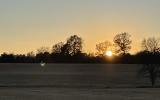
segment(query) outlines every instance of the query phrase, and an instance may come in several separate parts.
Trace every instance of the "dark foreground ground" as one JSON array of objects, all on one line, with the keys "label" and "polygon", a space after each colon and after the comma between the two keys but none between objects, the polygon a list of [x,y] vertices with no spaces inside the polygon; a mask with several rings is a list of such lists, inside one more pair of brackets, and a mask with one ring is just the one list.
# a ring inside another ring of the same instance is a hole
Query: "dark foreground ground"
[{"label": "dark foreground ground", "polygon": [[140,88],[137,89],[133,88],[123,88],[105,89],[95,89],[73,88],[0,88],[0,100],[159,100],[160,98],[160,94],[159,96],[160,90],[160,89]]},{"label": "dark foreground ground", "polygon": [[136,88],[139,87],[150,86],[150,82],[148,78],[141,77],[137,74],[138,70],[143,66],[141,65],[117,65],[95,64],[89,64],[91,65],[83,64],[48,64],[44,67],[42,67],[38,64],[0,64],[0,100],[99,100],[155,100],[160,100],[160,88]]}]

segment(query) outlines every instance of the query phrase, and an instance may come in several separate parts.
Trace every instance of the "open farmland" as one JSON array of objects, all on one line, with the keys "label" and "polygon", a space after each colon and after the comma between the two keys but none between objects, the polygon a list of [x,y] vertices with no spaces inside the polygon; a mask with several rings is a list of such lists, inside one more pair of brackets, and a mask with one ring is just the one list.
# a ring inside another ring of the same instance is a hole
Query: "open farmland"
[{"label": "open farmland", "polygon": [[123,65],[119,64],[115,65],[109,64],[110,65],[104,64],[48,64],[44,67],[42,67],[38,64],[0,64],[0,87],[1,85],[0,94],[0,100],[29,100],[54,100],[52,99],[59,100],[95,100],[99,99],[104,100],[108,99],[113,100],[117,99],[120,100],[126,100],[130,99],[131,100],[158,100],[160,91],[160,89],[158,88],[151,89],[147,88],[136,88],[143,86],[149,86],[150,82],[148,78],[142,78],[137,75],[138,70],[143,66],[141,65]]}]

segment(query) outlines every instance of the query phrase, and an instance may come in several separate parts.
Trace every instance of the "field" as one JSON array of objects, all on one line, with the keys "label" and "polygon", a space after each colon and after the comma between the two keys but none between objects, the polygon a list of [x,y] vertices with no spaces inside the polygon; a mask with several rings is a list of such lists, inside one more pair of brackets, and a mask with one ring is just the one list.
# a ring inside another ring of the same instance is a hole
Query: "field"
[{"label": "field", "polygon": [[116,64],[118,65],[106,64],[48,64],[42,68],[39,64],[0,64],[0,100],[98,100],[96,99],[105,100],[160,100],[159,92],[160,94],[160,88],[140,88],[138,87],[150,86],[150,82],[148,78],[141,77],[138,75],[138,71],[143,65],[126,65]]}]

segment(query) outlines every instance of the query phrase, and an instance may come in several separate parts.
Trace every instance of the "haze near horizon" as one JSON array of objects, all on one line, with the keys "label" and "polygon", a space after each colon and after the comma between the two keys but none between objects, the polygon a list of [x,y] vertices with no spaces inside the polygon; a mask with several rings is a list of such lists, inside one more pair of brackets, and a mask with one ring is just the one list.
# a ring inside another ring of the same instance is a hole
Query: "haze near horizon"
[{"label": "haze near horizon", "polygon": [[160,27],[160,12],[159,14],[160,9],[159,4],[160,6],[160,0],[0,0],[0,10],[1,14],[0,19],[0,44],[1,46],[0,53],[7,52],[22,53],[26,53],[30,51],[34,51],[41,46],[45,46],[50,47],[54,44],[61,41],[65,41],[70,35],[76,34],[82,37],[84,41],[84,50],[88,52],[94,52],[96,44],[103,41],[108,40],[112,42],[114,36],[119,33],[123,32],[127,32],[131,34],[133,43],[131,53],[134,53],[140,50],[140,45],[143,38],[155,36],[156,37],[160,36],[159,25]]}]

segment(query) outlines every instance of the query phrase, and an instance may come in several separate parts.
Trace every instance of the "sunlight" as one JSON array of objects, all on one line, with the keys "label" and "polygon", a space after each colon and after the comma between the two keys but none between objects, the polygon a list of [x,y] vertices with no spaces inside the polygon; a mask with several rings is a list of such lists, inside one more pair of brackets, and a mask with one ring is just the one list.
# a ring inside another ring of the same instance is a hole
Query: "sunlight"
[{"label": "sunlight", "polygon": [[112,51],[106,51],[106,56],[112,57],[111,56],[113,55]]}]

